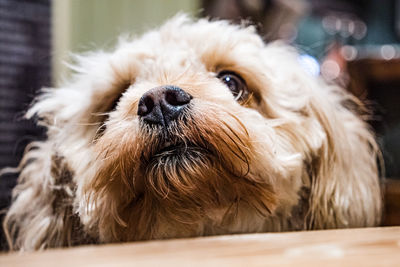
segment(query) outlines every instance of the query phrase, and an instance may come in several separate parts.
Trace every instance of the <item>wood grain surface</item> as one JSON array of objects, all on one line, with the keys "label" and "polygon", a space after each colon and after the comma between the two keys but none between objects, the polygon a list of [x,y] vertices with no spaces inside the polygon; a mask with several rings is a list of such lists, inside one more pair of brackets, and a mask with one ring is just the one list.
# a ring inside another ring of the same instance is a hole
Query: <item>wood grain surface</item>
[{"label": "wood grain surface", "polygon": [[70,266],[74,267],[81,266],[268,266],[272,265],[305,266],[400,266],[400,227],[383,227],[377,228],[334,230],[282,233],[251,234],[209,237],[187,239],[116,244],[96,246],[88,246],[65,249],[56,249],[39,252],[27,253],[0,254],[0,266]]}]

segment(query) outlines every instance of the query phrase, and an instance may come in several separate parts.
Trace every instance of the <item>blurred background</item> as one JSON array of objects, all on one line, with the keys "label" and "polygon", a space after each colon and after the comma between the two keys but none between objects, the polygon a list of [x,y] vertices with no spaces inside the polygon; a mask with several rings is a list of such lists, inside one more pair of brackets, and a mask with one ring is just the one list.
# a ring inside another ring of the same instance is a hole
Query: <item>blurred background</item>
[{"label": "blurred background", "polygon": [[[44,138],[44,131],[21,118],[38,90],[43,87],[55,86],[68,77],[68,71],[63,62],[68,61],[70,52],[76,53],[97,49],[109,49],[114,45],[119,35],[125,33],[139,34],[158,25],[178,12],[188,13],[195,17],[205,16],[228,19],[239,23],[244,18],[255,25],[266,43],[280,38],[298,48],[304,68],[316,76],[320,75],[329,82],[337,83],[367,103],[375,112],[370,123],[376,131],[385,161],[385,175],[390,183],[385,182],[387,193],[387,209],[385,224],[394,224],[400,222],[400,214],[392,212],[392,206],[400,209],[400,186],[395,182],[400,180],[400,0],[202,0],[153,0],[149,1],[125,0],[0,0],[0,168],[17,165],[25,147],[30,141]],[[0,210],[9,205],[11,189],[15,184],[16,175],[4,175],[0,180]]]}]

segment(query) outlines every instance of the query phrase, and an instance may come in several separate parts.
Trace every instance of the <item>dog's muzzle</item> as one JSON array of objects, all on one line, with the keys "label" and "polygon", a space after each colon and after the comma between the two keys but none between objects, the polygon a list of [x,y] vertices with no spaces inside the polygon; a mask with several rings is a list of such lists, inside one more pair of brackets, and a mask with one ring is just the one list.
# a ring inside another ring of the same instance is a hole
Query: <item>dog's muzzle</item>
[{"label": "dog's muzzle", "polygon": [[144,122],[149,124],[153,124],[160,125],[167,128],[171,121],[176,120],[182,112],[188,105],[193,97],[180,88],[176,86],[162,86],[154,88],[146,92],[141,98],[138,105],[138,111],[137,113]]}]

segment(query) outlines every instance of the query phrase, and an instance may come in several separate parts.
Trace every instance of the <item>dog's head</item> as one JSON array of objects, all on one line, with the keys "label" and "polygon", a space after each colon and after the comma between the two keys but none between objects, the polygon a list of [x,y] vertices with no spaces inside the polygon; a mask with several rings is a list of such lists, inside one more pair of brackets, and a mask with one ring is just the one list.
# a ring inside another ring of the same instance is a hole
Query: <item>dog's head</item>
[{"label": "dog's head", "polygon": [[223,21],[191,21],[184,16],[177,16],[160,28],[133,40],[122,40],[114,52],[98,52],[77,58],[76,74],[70,83],[44,94],[27,115],[37,114],[48,128],[48,146],[65,160],[76,185],[74,207],[86,229],[105,242],[227,233],[373,225],[379,221],[380,204],[376,162],[376,144],[365,123],[347,108],[357,102],[341,89],[326,84],[304,71],[300,66],[295,51],[278,43],[265,45],[252,27],[235,26]]}]

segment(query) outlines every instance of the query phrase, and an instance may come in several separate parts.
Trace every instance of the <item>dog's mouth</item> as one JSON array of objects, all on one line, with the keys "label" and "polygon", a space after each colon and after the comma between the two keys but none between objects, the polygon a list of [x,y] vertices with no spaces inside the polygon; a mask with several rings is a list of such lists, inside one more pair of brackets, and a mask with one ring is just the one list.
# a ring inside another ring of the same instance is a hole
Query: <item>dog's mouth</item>
[{"label": "dog's mouth", "polygon": [[180,143],[176,143],[169,141],[161,145],[158,151],[156,151],[156,154],[163,154],[163,153],[167,154],[184,153],[184,152],[192,147],[194,145],[181,142]]},{"label": "dog's mouth", "polygon": [[167,141],[158,146],[158,147],[154,152],[152,156],[152,159],[156,159],[168,157],[173,157],[177,156],[181,157],[187,155],[192,155],[193,153],[197,154],[200,153],[205,154],[209,154],[210,152],[209,150],[199,145],[192,142],[179,142]]}]

